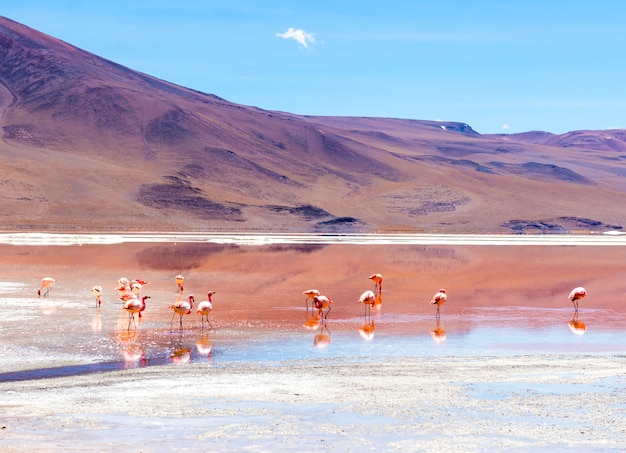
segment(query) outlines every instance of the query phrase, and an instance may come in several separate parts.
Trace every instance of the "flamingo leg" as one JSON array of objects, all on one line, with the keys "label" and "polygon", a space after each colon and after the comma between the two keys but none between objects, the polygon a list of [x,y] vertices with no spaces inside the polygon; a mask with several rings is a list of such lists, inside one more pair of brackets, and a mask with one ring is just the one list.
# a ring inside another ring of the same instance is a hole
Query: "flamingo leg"
[{"label": "flamingo leg", "polygon": [[134,314],[130,313],[129,314],[129,320],[127,330],[128,332],[130,329],[131,319],[136,330],[136,326],[134,318]]},{"label": "flamingo leg", "polygon": [[333,307],[329,306],[325,316],[324,315],[324,319],[326,319],[329,313],[332,308]]},{"label": "flamingo leg", "polygon": [[174,312],[172,317],[171,320],[170,327],[170,331],[174,330],[173,329],[173,321],[176,313]]}]

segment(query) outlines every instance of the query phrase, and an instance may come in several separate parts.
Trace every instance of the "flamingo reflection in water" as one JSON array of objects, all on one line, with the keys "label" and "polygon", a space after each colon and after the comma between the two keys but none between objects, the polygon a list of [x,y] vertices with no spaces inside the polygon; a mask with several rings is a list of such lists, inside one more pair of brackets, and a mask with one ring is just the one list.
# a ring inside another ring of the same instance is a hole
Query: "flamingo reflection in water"
[{"label": "flamingo reflection in water", "polygon": [[173,310],[173,315],[171,320],[170,329],[171,331],[173,328],[173,321],[176,314],[180,315],[179,316],[179,320],[180,330],[184,329],[182,321],[184,315],[191,313],[195,299],[192,294],[188,295],[188,301],[182,300],[182,292],[181,294],[175,303],[168,307]]},{"label": "flamingo reflection in water", "polygon": [[202,335],[196,341],[196,349],[200,355],[207,357],[210,360],[212,357],[212,352],[213,350],[212,343],[207,333]]},{"label": "flamingo reflection in water", "polygon": [[304,328],[308,330],[316,330],[319,328],[321,315],[319,313],[315,313],[310,317],[307,316],[305,319],[305,323],[303,325]]},{"label": "flamingo reflection in water", "polygon": [[587,291],[582,287],[575,287],[570,293],[568,297],[570,301],[574,304],[575,310],[577,312],[579,308],[579,300],[587,296]]},{"label": "flamingo reflection in water", "polygon": [[103,329],[102,328],[101,310],[99,306],[96,313],[96,314],[93,319],[92,317],[91,326],[92,332],[96,333],[101,331]]},{"label": "flamingo reflection in water", "polygon": [[175,350],[169,357],[169,359],[172,363],[179,364],[185,364],[191,362],[191,348],[180,348]]},{"label": "flamingo reflection in water", "polygon": [[125,364],[129,365],[140,364],[145,364],[147,361],[144,356],[144,348],[140,345],[136,343],[137,331],[121,331],[117,334],[117,338],[120,343],[121,347],[120,351]]},{"label": "flamingo reflection in water", "polygon": [[196,311],[196,313],[201,315],[202,328],[204,328],[204,323],[205,317],[210,329],[213,327],[210,321],[208,315],[213,311],[213,306],[211,297],[215,294],[215,291],[209,291],[207,296],[207,300],[200,302]]},{"label": "flamingo reflection in water", "polygon": [[321,349],[327,348],[331,343],[330,331],[326,322],[322,320],[320,332],[314,336],[314,348]]},{"label": "flamingo reflection in water", "polygon": [[441,325],[440,316],[436,316],[436,327],[430,331],[431,336],[434,342],[440,344],[444,344],[446,340],[446,332]]},{"label": "flamingo reflection in water", "polygon": [[39,297],[43,296],[44,297],[48,297],[51,287],[58,281],[55,279],[50,277],[46,277],[41,280],[40,286],[37,292],[38,296]]},{"label": "flamingo reflection in water", "polygon": [[182,333],[175,347],[173,352],[168,358],[172,363],[179,364],[185,364],[191,362],[191,349],[188,347],[182,345]]},{"label": "flamingo reflection in water", "polygon": [[312,289],[302,292],[305,296],[306,310],[308,314],[309,306],[309,299],[311,299],[311,306],[312,308],[314,304],[313,300],[315,296],[319,296],[320,292],[316,289]]},{"label": "flamingo reflection in water", "polygon": [[359,328],[359,333],[362,338],[369,341],[373,339],[374,338],[375,324],[373,320],[369,319]]},{"label": "flamingo reflection in water", "polygon": [[585,323],[579,320],[579,314],[578,310],[575,310],[574,313],[572,320],[568,321],[568,326],[572,332],[573,333],[577,335],[581,335],[585,334],[587,328]]}]

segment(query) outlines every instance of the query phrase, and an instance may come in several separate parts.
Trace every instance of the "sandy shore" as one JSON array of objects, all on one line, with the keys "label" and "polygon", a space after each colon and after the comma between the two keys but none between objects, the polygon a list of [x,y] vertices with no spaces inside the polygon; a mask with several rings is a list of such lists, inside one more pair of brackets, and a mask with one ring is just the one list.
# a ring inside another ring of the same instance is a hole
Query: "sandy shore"
[{"label": "sandy shore", "polygon": [[274,363],[228,363],[154,367],[74,377],[7,383],[0,383],[2,424],[0,447],[6,452],[58,451],[272,451],[547,451],[593,451],[622,450],[626,445],[626,355],[601,356],[546,355],[540,356],[484,357],[393,358],[367,363],[350,358]]}]

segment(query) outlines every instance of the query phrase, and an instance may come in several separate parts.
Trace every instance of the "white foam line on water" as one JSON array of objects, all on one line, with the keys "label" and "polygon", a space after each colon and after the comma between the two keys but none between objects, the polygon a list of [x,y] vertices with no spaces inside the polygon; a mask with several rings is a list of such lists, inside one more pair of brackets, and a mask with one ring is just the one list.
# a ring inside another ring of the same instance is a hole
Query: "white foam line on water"
[{"label": "white foam line on water", "polygon": [[333,244],[362,245],[538,245],[626,246],[626,235],[618,234],[565,234],[561,235],[461,234],[299,234],[227,233],[175,233],[147,232],[142,233],[93,234],[43,233],[0,233],[0,244],[41,246],[104,245],[127,243],[206,243],[246,245],[297,244],[316,244],[320,245]]}]

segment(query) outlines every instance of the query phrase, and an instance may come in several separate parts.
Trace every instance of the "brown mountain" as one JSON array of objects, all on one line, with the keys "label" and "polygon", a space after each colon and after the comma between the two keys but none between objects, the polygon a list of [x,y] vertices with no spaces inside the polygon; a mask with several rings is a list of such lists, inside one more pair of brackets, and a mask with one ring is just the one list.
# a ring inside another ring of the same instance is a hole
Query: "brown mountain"
[{"label": "brown mountain", "polygon": [[345,232],[354,231],[401,231],[479,232],[593,230],[621,228],[626,222],[626,131],[588,131],[557,135],[538,132],[508,135],[481,135],[462,123],[380,118],[302,116],[231,103],[216,96],[184,88],[116,64],[0,16],[0,212],[2,229],[66,230],[224,230]]}]

